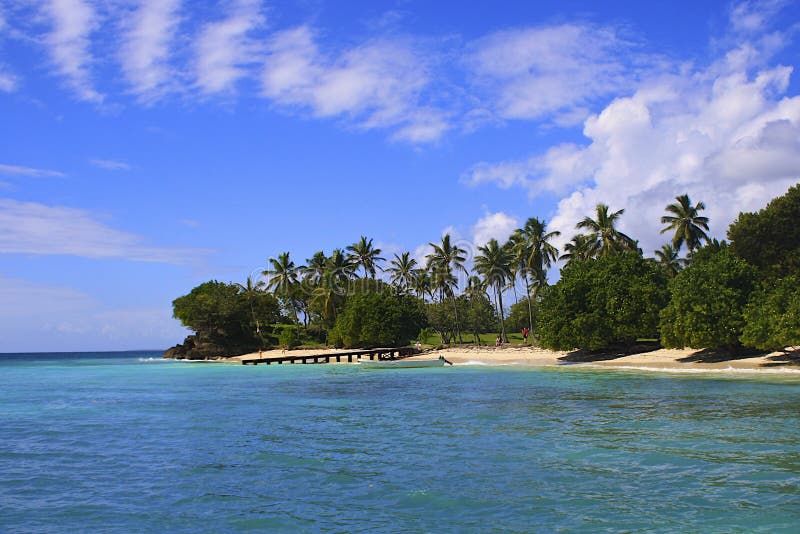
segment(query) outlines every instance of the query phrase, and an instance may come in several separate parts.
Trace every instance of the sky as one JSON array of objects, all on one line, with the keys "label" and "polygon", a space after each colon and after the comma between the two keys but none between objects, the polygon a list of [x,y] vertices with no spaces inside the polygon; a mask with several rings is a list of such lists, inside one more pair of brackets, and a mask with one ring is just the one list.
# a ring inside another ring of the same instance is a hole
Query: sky
[{"label": "sky", "polygon": [[665,206],[682,193],[705,203],[713,237],[721,238],[739,212],[756,210],[800,181],[800,84],[798,78],[800,3],[780,0],[643,2],[639,1],[320,1],[40,0],[0,0],[0,352],[162,349],[180,342],[187,332],[171,315],[171,301],[210,278],[235,283],[266,268],[267,259],[287,250],[299,264],[316,251],[345,247],[366,235],[389,256],[406,250],[423,259],[427,244],[447,233],[470,251],[494,237],[503,240],[530,216],[545,219],[561,245],[576,233],[574,225],[601,202],[625,211],[620,226],[649,255],[667,241],[659,222]]}]

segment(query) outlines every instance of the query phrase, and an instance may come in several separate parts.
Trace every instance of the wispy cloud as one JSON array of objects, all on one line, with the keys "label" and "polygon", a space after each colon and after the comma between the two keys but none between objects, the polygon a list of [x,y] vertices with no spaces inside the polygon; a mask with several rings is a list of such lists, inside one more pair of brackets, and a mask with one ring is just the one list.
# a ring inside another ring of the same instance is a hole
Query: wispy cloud
[{"label": "wispy cloud", "polygon": [[259,48],[255,41],[248,37],[248,33],[262,25],[265,19],[260,10],[260,3],[256,0],[240,0],[234,4],[230,13],[225,19],[209,23],[202,29],[196,43],[196,52],[197,84],[203,93],[215,93],[232,90],[238,80],[247,74],[246,68],[259,58]]},{"label": "wispy cloud", "polygon": [[80,99],[99,104],[103,102],[104,96],[94,89],[91,79],[90,68],[93,62],[90,47],[90,34],[97,26],[97,18],[92,5],[82,0],[49,0],[42,5],[43,11],[51,23],[52,28],[45,41],[50,51],[50,55],[58,73],[66,78],[68,84]]},{"label": "wispy cloud", "polygon": [[0,199],[0,253],[44,255],[69,255],[90,258],[113,258],[134,261],[179,264],[196,263],[209,254],[209,250],[150,246],[144,243],[144,239],[140,236],[112,228],[99,221],[93,213],[79,209],[46,205],[30,202],[21,202],[9,199]]},{"label": "wispy cloud", "polygon": [[495,213],[488,213],[479,219],[472,228],[473,242],[476,247],[483,246],[492,239],[496,239],[502,243],[519,227],[519,219],[503,212],[497,212]]},{"label": "wispy cloud", "polygon": [[170,89],[170,84],[174,76],[168,62],[170,58],[170,45],[174,38],[180,19],[178,12],[181,0],[142,0],[127,22],[121,53],[122,68],[126,78],[131,86],[131,90],[144,102],[150,102],[157,99]]},{"label": "wispy cloud", "polygon": [[127,171],[131,169],[131,166],[127,163],[121,161],[106,159],[90,159],[89,163],[94,166],[100,168],[113,171]]},{"label": "wispy cloud", "polygon": [[422,93],[430,85],[429,66],[410,39],[381,39],[365,43],[332,55],[321,53],[311,28],[303,26],[275,34],[268,46],[268,57],[263,77],[263,95],[283,106],[293,106],[309,110],[317,117],[345,117],[356,122],[361,128],[397,128],[396,138],[412,141],[433,141],[439,138],[449,126],[441,110],[426,107],[422,102]]},{"label": "wispy cloud", "polygon": [[34,177],[62,177],[66,175],[63,172],[52,170],[20,166],[14,165],[0,164],[0,174],[11,176]]},{"label": "wispy cloud", "polygon": [[633,87],[637,78],[638,64],[652,59],[637,55],[635,46],[621,36],[618,29],[587,24],[569,23],[560,25],[500,31],[489,35],[471,44],[467,64],[478,88],[486,94],[485,100],[502,118],[519,119],[550,119],[560,123],[580,123],[588,114],[588,107],[599,99]]}]

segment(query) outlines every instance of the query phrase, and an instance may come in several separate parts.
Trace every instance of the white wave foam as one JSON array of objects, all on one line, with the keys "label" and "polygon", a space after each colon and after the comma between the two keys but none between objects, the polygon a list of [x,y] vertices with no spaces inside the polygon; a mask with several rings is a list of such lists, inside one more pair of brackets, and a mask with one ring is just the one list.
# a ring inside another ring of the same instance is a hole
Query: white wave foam
[{"label": "white wave foam", "polygon": [[606,366],[587,364],[586,367],[599,368],[609,370],[629,370],[646,371],[681,374],[732,374],[769,374],[773,375],[794,374],[800,374],[800,369],[786,368],[767,368],[761,369],[739,368],[729,366],[725,368],[684,368],[623,365]]}]

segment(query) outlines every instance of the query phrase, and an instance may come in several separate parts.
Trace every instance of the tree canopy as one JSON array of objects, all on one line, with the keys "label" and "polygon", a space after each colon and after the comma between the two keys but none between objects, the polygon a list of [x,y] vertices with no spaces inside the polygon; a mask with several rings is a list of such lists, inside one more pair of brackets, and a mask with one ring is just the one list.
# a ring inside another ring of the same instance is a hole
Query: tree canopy
[{"label": "tree canopy", "polygon": [[663,272],[651,261],[645,259],[635,252],[629,252],[604,256],[595,259],[572,263],[563,269],[561,278],[544,296],[536,318],[537,334],[543,347],[559,350],[567,350],[578,348],[594,350],[620,344],[631,345],[639,338],[657,337],[659,313],[667,301],[666,278]]}]

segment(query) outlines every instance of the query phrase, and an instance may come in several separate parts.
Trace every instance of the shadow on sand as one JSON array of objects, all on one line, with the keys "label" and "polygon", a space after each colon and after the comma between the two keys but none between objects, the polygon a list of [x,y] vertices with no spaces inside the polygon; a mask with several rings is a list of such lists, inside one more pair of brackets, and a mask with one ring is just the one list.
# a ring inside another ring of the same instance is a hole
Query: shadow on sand
[{"label": "shadow on sand", "polygon": [[685,363],[717,363],[763,356],[770,353],[762,350],[749,348],[744,348],[733,350],[722,348],[710,348],[697,351],[688,356],[676,360]]},{"label": "shadow on sand", "polygon": [[564,363],[584,363],[613,360],[627,356],[655,351],[661,348],[658,343],[641,343],[636,345],[612,347],[593,351],[583,349],[571,352],[558,360]]},{"label": "shadow on sand", "polygon": [[796,350],[785,352],[785,353],[768,358],[769,362],[761,365],[765,367],[775,367],[791,365],[800,365],[800,349],[794,349]]}]

